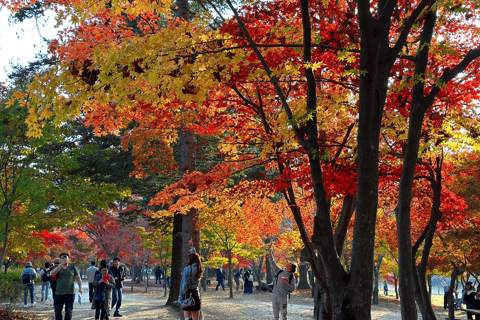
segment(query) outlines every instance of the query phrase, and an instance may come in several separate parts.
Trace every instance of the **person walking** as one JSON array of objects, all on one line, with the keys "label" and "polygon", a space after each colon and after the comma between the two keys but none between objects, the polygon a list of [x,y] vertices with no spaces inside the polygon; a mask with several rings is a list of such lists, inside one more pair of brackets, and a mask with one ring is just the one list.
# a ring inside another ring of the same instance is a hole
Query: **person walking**
[{"label": "person walking", "polygon": [[99,270],[96,266],[96,261],[94,260],[91,261],[91,266],[86,270],[86,274],[89,288],[89,302],[92,303],[94,295],[93,294],[94,288],[93,283],[95,279],[95,275],[98,270]]},{"label": "person walking", "polygon": [[116,284],[113,276],[109,274],[109,269],[106,263],[105,265],[101,265],[100,273],[94,276],[94,281],[91,283],[94,288],[93,294],[94,298],[92,302],[92,307],[95,311],[95,320],[109,320],[110,303],[112,298],[112,291]]},{"label": "person walking", "polygon": [[41,301],[49,302],[48,301],[49,283],[50,279],[49,272],[51,266],[50,262],[45,262],[44,268],[40,271],[39,276],[41,280]]},{"label": "person walking", "polygon": [[161,278],[163,274],[163,272],[160,267],[161,266],[157,266],[157,268],[156,268],[154,273],[155,273],[156,282],[154,283],[156,284],[158,283],[161,287]]},{"label": "person walking", "polygon": [[277,264],[274,257],[271,244],[269,246],[269,251],[275,274],[274,285],[272,299],[272,303],[274,319],[276,320],[280,319],[279,316],[281,310],[282,318],[283,320],[287,320],[287,304],[288,298],[291,292],[295,291],[297,284],[297,279],[295,273],[297,269],[297,265],[295,262],[291,262],[286,265],[285,269],[280,268]]},{"label": "person walking", "polygon": [[244,279],[244,294],[252,294],[253,292],[253,277],[251,269],[251,267],[247,267],[243,277]]},{"label": "person walking", "polygon": [[199,282],[203,274],[203,267],[201,262],[200,257],[193,246],[193,242],[191,239],[189,242],[190,249],[190,253],[188,255],[188,262],[186,267],[184,268],[180,288],[180,293],[178,301],[182,303],[186,297],[190,297],[194,300],[194,305],[190,307],[184,308],[184,314],[185,320],[198,320],[200,312],[201,307],[201,303],[199,297],[199,293],[198,288]]},{"label": "person walking", "polygon": [[61,262],[60,258],[55,258],[53,261],[53,266],[50,266],[49,270],[49,275],[50,281],[49,279],[50,285],[50,287],[52,291],[52,296],[53,302],[55,298],[56,286],[56,276],[52,276],[51,274],[54,268],[58,267],[59,266]]},{"label": "person walking", "polygon": [[65,320],[71,320],[72,318],[73,307],[75,298],[75,292],[74,283],[76,280],[81,295],[83,292],[82,283],[78,269],[74,265],[69,264],[70,258],[68,253],[62,253],[60,256],[61,263],[51,271],[51,276],[56,276],[56,286],[54,302],[55,314],[55,320],[62,320],[62,316],[63,308],[65,308]]},{"label": "person walking", "polygon": [[32,267],[32,263],[30,262],[26,262],[25,265],[25,269],[22,271],[21,276],[22,283],[24,294],[24,308],[27,308],[28,293],[30,293],[31,303],[33,307],[36,304],[34,300],[34,280],[36,279],[37,275],[35,271]]},{"label": "person walking", "polygon": [[120,309],[122,304],[122,294],[123,282],[126,276],[126,271],[125,266],[122,265],[119,258],[115,257],[113,260],[113,265],[110,269],[110,273],[113,275],[115,282],[115,286],[112,292],[112,309],[116,308],[114,312],[113,317],[123,317],[120,313]]},{"label": "person walking", "polygon": [[225,277],[222,271],[222,266],[220,265],[218,265],[218,268],[216,274],[217,279],[217,283],[216,290],[214,291],[218,291],[218,287],[221,285],[223,289],[223,291],[226,291],[224,283],[224,279]]},{"label": "person walking", "polygon": [[167,264],[165,271],[165,277],[164,288],[170,288],[171,274],[171,269],[169,264]]}]

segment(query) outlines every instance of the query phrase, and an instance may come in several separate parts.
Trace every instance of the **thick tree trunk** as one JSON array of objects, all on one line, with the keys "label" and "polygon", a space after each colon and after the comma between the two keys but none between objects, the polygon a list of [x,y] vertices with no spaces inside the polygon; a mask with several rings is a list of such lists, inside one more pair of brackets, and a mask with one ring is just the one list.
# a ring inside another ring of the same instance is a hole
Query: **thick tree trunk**
[{"label": "thick tree trunk", "polygon": [[307,260],[307,254],[308,254],[305,248],[301,250],[300,260],[299,273],[299,278],[298,289],[311,289],[310,285],[308,281],[308,266],[306,262]]},{"label": "thick tree trunk", "polygon": [[272,267],[271,261],[269,255],[266,255],[266,283],[269,284],[273,282]]},{"label": "thick tree trunk", "polygon": [[182,228],[183,216],[179,214],[175,214],[174,219],[172,234],[172,252],[171,275],[171,285],[168,299],[165,305],[171,306],[178,300],[180,289],[181,278],[184,265],[182,263],[182,255],[180,254],[182,251],[182,234],[181,236]]}]

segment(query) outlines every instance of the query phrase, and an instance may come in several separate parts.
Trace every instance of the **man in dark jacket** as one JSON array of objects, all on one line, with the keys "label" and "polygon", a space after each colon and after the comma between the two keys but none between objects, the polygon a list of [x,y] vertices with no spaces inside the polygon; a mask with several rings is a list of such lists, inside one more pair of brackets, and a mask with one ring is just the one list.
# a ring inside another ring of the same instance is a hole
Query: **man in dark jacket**
[{"label": "man in dark jacket", "polygon": [[112,292],[112,309],[116,308],[114,312],[113,317],[120,317],[122,316],[119,312],[122,302],[122,289],[124,280],[126,275],[126,271],[125,266],[121,265],[120,261],[121,260],[117,257],[113,259],[113,265],[110,270],[110,272],[113,276],[115,280],[115,287]]},{"label": "man in dark jacket", "polygon": [[155,270],[155,274],[156,280],[155,284],[157,284],[157,281],[160,286],[161,286],[161,278],[163,274],[163,272],[160,267],[161,266],[157,266],[157,268]]},{"label": "man in dark jacket", "polygon": [[221,285],[223,289],[223,291],[226,291],[224,283],[224,277],[225,277],[222,271],[222,269],[221,265],[218,265],[217,274],[216,272],[217,282],[216,291],[218,291],[218,287]]}]

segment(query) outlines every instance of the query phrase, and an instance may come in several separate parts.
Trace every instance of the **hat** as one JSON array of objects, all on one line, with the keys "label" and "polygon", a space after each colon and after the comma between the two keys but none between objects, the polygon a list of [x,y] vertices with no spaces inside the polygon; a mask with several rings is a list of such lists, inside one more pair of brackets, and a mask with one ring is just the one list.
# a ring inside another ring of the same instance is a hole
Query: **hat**
[{"label": "hat", "polygon": [[55,265],[59,265],[61,262],[59,258],[55,258],[53,261],[53,262]]},{"label": "hat", "polygon": [[25,263],[25,267],[32,267],[32,263],[30,261]]}]

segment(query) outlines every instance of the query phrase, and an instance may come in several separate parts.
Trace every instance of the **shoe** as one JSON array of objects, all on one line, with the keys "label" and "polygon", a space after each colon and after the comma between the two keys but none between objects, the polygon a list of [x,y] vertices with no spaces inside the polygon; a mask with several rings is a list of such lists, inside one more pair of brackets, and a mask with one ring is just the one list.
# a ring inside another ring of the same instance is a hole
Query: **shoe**
[{"label": "shoe", "polygon": [[50,301],[47,299],[49,298],[45,299],[45,303],[46,302]]},{"label": "shoe", "polygon": [[33,302],[32,306],[35,306],[36,304],[36,302]]},{"label": "shoe", "polygon": [[27,308],[27,304],[24,304],[24,308]]},{"label": "shoe", "polygon": [[121,317],[124,315],[122,315],[117,312],[115,312],[113,316],[114,317]]}]

